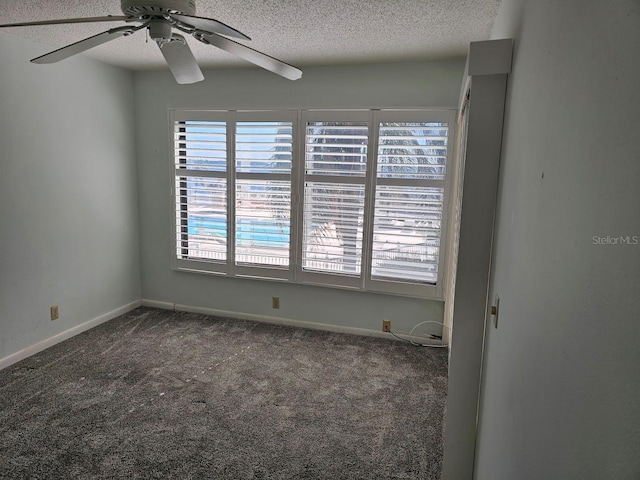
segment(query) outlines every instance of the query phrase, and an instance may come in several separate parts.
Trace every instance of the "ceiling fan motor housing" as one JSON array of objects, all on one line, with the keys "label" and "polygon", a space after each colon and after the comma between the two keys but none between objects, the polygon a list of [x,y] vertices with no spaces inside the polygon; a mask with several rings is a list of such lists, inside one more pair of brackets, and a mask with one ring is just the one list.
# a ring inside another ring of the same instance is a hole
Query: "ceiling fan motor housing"
[{"label": "ceiling fan motor housing", "polygon": [[195,15],[196,11],[196,4],[195,0],[121,0],[121,8],[124,14],[130,16],[139,17],[160,16],[169,13],[177,13],[189,15]]},{"label": "ceiling fan motor housing", "polygon": [[131,24],[113,28],[32,59],[31,62],[39,64],[55,63],[118,38],[131,35],[140,30],[145,29],[158,46],[178,84],[187,84],[202,81],[204,77],[192,52],[184,37],[177,33],[173,33],[173,28],[192,36],[201,43],[218,48],[290,80],[297,80],[303,75],[299,69],[270,56],[232,40],[226,37],[237,38],[243,40],[251,40],[247,35],[215,19],[196,16],[196,0],[121,0],[121,8],[125,16],[106,16],[4,24],[0,24],[0,28],[26,26],[93,23],[123,21]]}]

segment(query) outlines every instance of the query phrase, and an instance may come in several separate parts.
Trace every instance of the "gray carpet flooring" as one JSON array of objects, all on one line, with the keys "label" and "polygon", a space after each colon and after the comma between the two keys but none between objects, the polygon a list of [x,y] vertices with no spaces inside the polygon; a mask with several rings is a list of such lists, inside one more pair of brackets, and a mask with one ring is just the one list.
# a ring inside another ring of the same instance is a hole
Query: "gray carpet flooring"
[{"label": "gray carpet flooring", "polygon": [[161,478],[190,479],[435,479],[440,478],[447,363],[446,349],[418,348],[403,342],[294,328],[188,313],[139,308],[0,371],[0,479],[124,479]]}]

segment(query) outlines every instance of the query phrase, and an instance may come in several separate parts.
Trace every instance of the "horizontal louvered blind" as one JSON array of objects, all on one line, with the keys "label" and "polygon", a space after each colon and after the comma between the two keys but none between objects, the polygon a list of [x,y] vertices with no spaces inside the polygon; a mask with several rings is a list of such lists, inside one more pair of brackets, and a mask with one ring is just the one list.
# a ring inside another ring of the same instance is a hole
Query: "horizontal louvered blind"
[{"label": "horizontal louvered blind", "polygon": [[227,254],[227,183],[225,178],[216,178],[190,176],[176,178],[177,246],[177,258],[187,258],[220,261],[225,261]]},{"label": "horizontal louvered blind", "polygon": [[361,273],[365,183],[367,168],[368,122],[348,121],[316,121],[305,123],[305,173],[302,246],[302,266],[305,271],[357,276]]},{"label": "horizontal louvered blind", "polygon": [[183,122],[177,121],[174,125],[174,140],[175,162],[177,168],[191,170],[200,170],[225,172],[227,163],[226,132],[226,122],[204,121],[187,121]]},{"label": "horizontal louvered blind", "polygon": [[303,268],[310,271],[327,272],[353,275],[361,274],[362,231],[364,204],[364,185],[306,182],[305,187],[304,229],[303,238]]},{"label": "horizontal louvered blind", "polygon": [[227,187],[226,172],[227,168],[226,121],[174,121],[174,153],[176,172],[175,196],[176,210],[177,254],[178,258],[193,259],[218,262],[225,262],[227,255]]},{"label": "horizontal louvered blind", "polygon": [[448,187],[450,172],[448,145],[453,112],[441,110],[358,110],[250,111],[172,110],[171,139],[173,148],[175,225],[174,268],[215,273],[223,275],[306,283],[426,298],[441,298],[443,254],[449,196]]},{"label": "horizontal louvered blind", "polygon": [[308,175],[327,175],[364,177],[366,172],[368,133],[368,126],[366,122],[319,122],[310,122],[306,123],[305,162],[305,168]]},{"label": "horizontal louvered blind", "polygon": [[236,265],[249,266],[263,266],[285,268],[289,266],[290,244],[291,189],[292,145],[293,122],[241,121],[236,123],[235,150],[236,179],[235,192],[235,259]]},{"label": "horizontal louvered blind", "polygon": [[394,186],[378,186],[376,190],[372,262],[372,277],[421,282],[435,283],[437,279],[440,241],[440,229],[444,196],[444,192],[441,188]]},{"label": "horizontal louvered blind", "polygon": [[256,173],[291,174],[292,148],[292,122],[238,122],[236,126],[236,173]]},{"label": "horizontal louvered blind", "polygon": [[442,123],[417,123],[380,123],[377,168],[378,177],[387,178],[427,179],[444,180],[446,171],[448,127]]},{"label": "horizontal louvered blind", "polygon": [[436,284],[438,276],[442,218],[444,206],[444,184],[446,169],[448,127],[446,123],[399,123],[383,122],[379,124],[376,188],[372,248],[372,260],[371,275],[373,279]]}]

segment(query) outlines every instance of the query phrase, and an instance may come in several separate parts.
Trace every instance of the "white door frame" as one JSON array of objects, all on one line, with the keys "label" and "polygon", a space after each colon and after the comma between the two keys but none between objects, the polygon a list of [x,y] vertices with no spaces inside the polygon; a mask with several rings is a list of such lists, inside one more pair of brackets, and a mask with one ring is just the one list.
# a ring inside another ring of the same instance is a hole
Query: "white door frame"
[{"label": "white door frame", "polygon": [[460,160],[460,168],[464,168],[455,292],[453,303],[453,324],[450,352],[449,374],[442,478],[448,480],[468,480],[473,478],[476,440],[478,407],[481,379],[485,321],[487,316],[489,279],[500,161],[507,78],[511,68],[513,40],[507,39],[471,43],[461,99],[465,99],[469,91],[468,120],[466,158]]}]

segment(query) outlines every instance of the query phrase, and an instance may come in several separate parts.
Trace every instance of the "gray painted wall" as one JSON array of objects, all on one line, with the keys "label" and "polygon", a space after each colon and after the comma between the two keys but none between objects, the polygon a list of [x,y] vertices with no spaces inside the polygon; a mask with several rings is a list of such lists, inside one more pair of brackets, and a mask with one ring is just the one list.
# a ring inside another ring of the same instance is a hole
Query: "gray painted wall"
[{"label": "gray painted wall", "polygon": [[[168,72],[140,72],[135,74],[136,122],[138,153],[143,299],[311,322],[350,327],[380,330],[382,319],[391,319],[394,330],[408,331],[419,322],[430,319],[443,320],[443,303],[439,302],[318,287],[242,279],[230,279],[200,274],[172,271],[170,266],[172,226],[174,222],[170,192],[173,171],[168,132],[168,112],[170,108],[247,109],[366,108],[456,107],[464,65],[463,60],[426,63],[406,63],[375,65],[318,67],[304,69],[304,77],[294,83],[270,73],[255,69],[213,70],[205,71],[205,82],[188,86],[177,86]],[[281,307],[278,311],[271,308],[271,296],[280,296]]]},{"label": "gray painted wall", "polygon": [[[85,58],[75,58],[53,66],[31,65],[28,60],[43,53],[46,48],[5,33],[0,34],[0,359],[111,311],[140,298],[134,123],[132,74]],[[60,319],[54,322],[49,321],[49,306],[59,305]]]},{"label": "gray painted wall", "polygon": [[[637,0],[616,0],[611,2],[538,0],[526,2],[522,19],[517,14],[520,1],[504,0],[507,16],[496,23],[495,37],[515,36],[514,68],[509,83],[496,230],[491,298],[497,292],[501,298],[498,330],[487,325],[484,370],[475,478],[482,480],[541,479],[639,479],[640,471],[640,245],[606,245],[607,237],[640,236],[640,56],[640,6]],[[594,236],[603,237],[602,244],[594,244]]]}]

